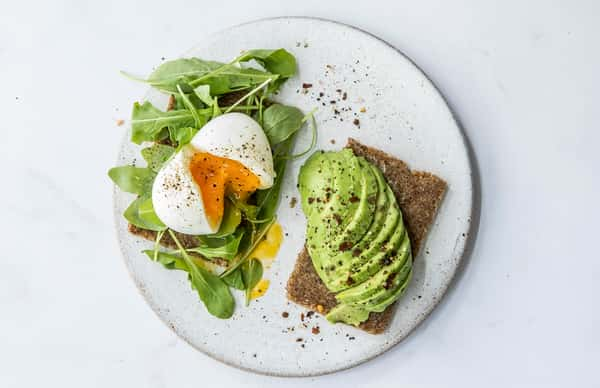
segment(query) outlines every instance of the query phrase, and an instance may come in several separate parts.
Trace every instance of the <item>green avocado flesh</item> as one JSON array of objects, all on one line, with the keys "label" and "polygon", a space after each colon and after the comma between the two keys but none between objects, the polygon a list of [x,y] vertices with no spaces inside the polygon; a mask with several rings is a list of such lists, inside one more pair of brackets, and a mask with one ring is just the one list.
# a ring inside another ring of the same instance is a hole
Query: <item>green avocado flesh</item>
[{"label": "green avocado flesh", "polygon": [[329,290],[335,293],[338,305],[327,314],[327,320],[357,325],[367,320],[371,312],[382,312],[402,295],[412,276],[412,257],[410,243],[396,198],[379,169],[361,157],[356,157],[349,148],[335,152],[319,151],[313,154],[300,169],[298,185],[300,191],[302,208],[307,218],[307,248],[316,271]]}]

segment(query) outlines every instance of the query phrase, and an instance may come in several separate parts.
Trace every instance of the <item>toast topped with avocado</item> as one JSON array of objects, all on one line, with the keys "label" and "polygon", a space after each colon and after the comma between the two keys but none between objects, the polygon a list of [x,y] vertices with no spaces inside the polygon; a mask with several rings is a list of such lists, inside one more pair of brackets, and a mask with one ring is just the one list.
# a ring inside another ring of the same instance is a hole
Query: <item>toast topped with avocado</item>
[{"label": "toast topped with avocado", "polygon": [[413,259],[419,250],[446,191],[446,182],[434,175],[423,172],[412,172],[404,162],[376,149],[364,145],[353,139],[349,139],[346,149],[338,152],[316,152],[301,169],[299,180],[303,209],[308,220],[306,248],[300,253],[287,285],[288,299],[324,314],[332,322],[341,322],[354,325],[371,333],[381,333],[388,327],[393,317],[393,305],[410,283]]}]

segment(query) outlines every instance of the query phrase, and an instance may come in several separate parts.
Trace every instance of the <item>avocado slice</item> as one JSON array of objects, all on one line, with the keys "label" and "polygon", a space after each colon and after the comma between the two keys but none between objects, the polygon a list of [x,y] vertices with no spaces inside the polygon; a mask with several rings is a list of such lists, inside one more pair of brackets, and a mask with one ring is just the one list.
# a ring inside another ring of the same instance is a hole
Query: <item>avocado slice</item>
[{"label": "avocado slice", "polygon": [[356,326],[365,321],[369,318],[370,311],[369,311],[362,307],[356,307],[352,305],[339,304],[330,310],[326,317],[329,322],[334,323],[341,322]]}]

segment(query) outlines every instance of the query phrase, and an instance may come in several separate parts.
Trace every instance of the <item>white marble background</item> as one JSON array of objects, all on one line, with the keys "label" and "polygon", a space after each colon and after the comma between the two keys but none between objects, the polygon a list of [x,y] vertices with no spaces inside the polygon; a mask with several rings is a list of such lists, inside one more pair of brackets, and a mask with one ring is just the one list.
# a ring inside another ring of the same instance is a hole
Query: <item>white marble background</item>
[{"label": "white marble background", "polygon": [[[343,387],[418,387],[599,386],[600,334],[598,229],[600,186],[600,119],[598,115],[600,76],[600,5],[594,1],[375,1],[218,2],[198,1],[0,1],[0,99],[2,239],[0,263],[0,387],[194,387],[205,386],[283,387],[314,386]],[[249,374],[217,363],[182,342],[154,316],[134,287],[121,260],[113,230],[110,183],[105,172],[114,163],[123,128],[116,125],[116,119],[128,118],[131,102],[143,94],[145,87],[119,77],[119,68],[144,74],[163,57],[173,58],[201,40],[204,35],[230,25],[262,17],[281,15],[313,15],[339,20],[369,30],[401,48],[430,75],[450,101],[464,125],[475,150],[481,175],[482,207],[479,234],[471,256],[459,281],[433,315],[406,341],[374,361],[343,373],[312,379],[279,379]]]}]

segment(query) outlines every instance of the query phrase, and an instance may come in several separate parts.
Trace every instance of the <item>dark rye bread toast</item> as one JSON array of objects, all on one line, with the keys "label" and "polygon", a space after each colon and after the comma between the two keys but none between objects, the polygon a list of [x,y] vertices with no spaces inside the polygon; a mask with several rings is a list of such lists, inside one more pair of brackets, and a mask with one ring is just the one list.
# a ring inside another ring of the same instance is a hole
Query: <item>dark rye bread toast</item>
[{"label": "dark rye bread toast", "polygon": [[[446,182],[432,174],[424,172],[412,172],[404,162],[379,150],[363,145],[351,137],[345,147],[352,149],[357,156],[362,156],[381,170],[394,193],[402,211],[404,220],[411,242],[413,257],[416,257],[430,227],[447,188]],[[337,304],[334,294],[328,290],[315,271],[310,257],[305,247],[299,255],[292,273],[287,284],[287,293],[290,300],[320,313],[325,314]],[[362,323],[359,327],[368,332],[374,334],[382,333],[389,325],[393,317],[394,304],[381,313],[371,313],[368,320]]]}]

